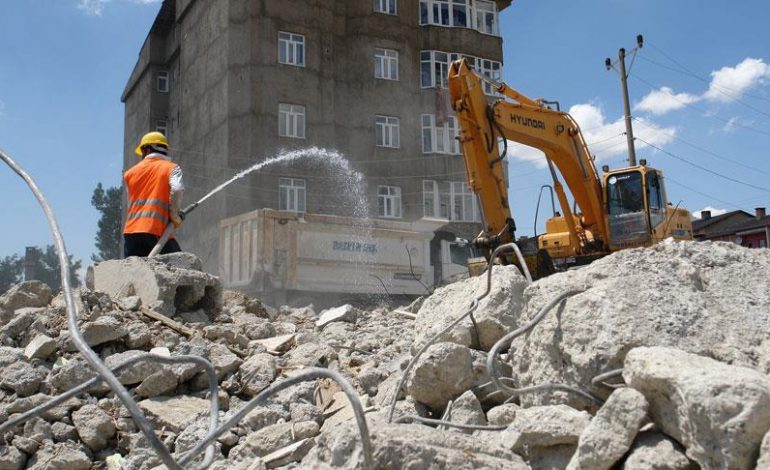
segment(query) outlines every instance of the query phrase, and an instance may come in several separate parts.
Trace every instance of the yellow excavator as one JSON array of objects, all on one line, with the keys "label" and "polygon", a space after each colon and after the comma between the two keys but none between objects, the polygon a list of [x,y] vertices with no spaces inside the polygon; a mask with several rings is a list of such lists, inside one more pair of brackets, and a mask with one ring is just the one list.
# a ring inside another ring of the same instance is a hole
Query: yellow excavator
[{"label": "yellow excavator", "polygon": [[[460,129],[459,138],[465,159],[468,185],[478,195],[483,215],[483,230],[473,243],[485,253],[485,259],[470,264],[472,275],[484,268],[494,248],[503,243],[517,242],[533,277],[539,278],[557,271],[586,264],[600,257],[625,248],[649,246],[669,237],[680,240],[692,240],[692,227],[689,210],[673,206],[668,202],[662,172],[647,165],[642,159],[639,165],[610,170],[606,165],[599,176],[578,124],[568,113],[550,107],[556,103],[538,99],[534,100],[503,84],[494,82],[474,71],[464,58],[452,63],[449,73],[449,91]],[[510,210],[503,164],[509,140],[539,149],[544,153],[561,211],[546,221],[544,234],[531,238],[515,239],[516,228]],[[490,83],[500,99],[492,100],[484,93],[483,82]],[[570,190],[574,205],[570,204],[559,176]],[[502,261],[514,263],[514,256]]]}]

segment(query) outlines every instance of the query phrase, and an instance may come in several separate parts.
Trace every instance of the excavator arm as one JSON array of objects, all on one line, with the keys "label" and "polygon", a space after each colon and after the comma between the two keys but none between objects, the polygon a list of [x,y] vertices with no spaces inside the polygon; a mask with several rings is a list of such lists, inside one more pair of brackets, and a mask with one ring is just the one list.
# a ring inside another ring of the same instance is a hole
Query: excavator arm
[{"label": "excavator arm", "polygon": [[[490,104],[482,86],[486,79],[472,70],[464,58],[453,63],[449,72],[449,87],[453,108],[457,115],[469,186],[479,197],[485,221],[484,233],[480,237],[492,242],[502,243],[513,240],[513,225],[507,195],[507,186],[503,174],[502,160],[506,155],[500,155],[498,139],[502,138],[536,148],[544,152],[552,177],[569,236],[570,250],[577,256],[605,250],[608,239],[606,217],[603,207],[601,186],[593,161],[577,124],[569,114],[548,108],[541,100],[533,100],[503,84],[493,83],[497,92],[506,98]],[[564,180],[579,209],[579,214],[573,214],[556,170]],[[494,238],[501,233],[510,235],[500,239]]]}]

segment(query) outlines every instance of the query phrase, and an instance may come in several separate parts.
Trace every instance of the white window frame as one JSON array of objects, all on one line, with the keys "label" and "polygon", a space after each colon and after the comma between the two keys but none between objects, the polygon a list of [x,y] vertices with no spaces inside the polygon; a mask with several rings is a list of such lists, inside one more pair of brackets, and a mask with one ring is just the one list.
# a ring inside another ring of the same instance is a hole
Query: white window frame
[{"label": "white window frame", "polygon": [[284,137],[305,139],[306,111],[305,106],[285,103],[279,103],[279,136]]},{"label": "white window frame", "polygon": [[442,124],[437,124],[435,115],[431,114],[421,114],[422,134],[422,153],[429,154],[441,154],[460,155],[462,152],[458,139],[459,135],[459,128],[456,116],[447,116],[447,120]]},{"label": "white window frame", "polygon": [[481,214],[477,196],[469,189],[466,182],[423,180],[423,209],[425,217],[439,217],[458,222],[481,222]]},{"label": "white window frame", "polygon": [[[499,27],[497,7],[495,2],[488,0],[474,0],[473,15],[474,29],[484,34],[496,36],[499,36]],[[492,17],[492,24],[490,29],[487,24],[486,19],[490,16]]]},{"label": "white window frame", "polygon": [[392,186],[380,185],[378,188],[378,216],[382,218],[393,218],[398,219],[402,218],[402,207],[401,188],[397,186]]},{"label": "white window frame", "polygon": [[379,48],[375,48],[374,55],[374,71],[376,79],[393,80],[398,80],[399,56],[398,51],[390,49]]},{"label": "white window frame", "polygon": [[[465,58],[471,67],[475,69],[480,74],[496,82],[502,82],[502,63],[494,60],[481,58],[457,53],[451,53],[435,50],[422,50],[420,56],[421,60],[420,71],[421,88],[425,89],[430,88],[447,88],[448,72],[450,66],[452,62],[461,58]],[[488,82],[483,82],[484,93],[491,96],[497,95],[493,87]]]},{"label": "white window frame", "polygon": [[[446,27],[452,27],[473,29],[483,34],[499,36],[499,16],[496,3],[489,0],[419,0],[419,24]],[[460,13],[464,13],[464,22],[460,21]],[[490,27],[487,21],[491,17],[491,23]]]},{"label": "white window frame", "polygon": [[391,15],[398,15],[397,0],[374,0],[373,5],[373,11],[377,13],[381,13]]},{"label": "white window frame", "polygon": [[282,31],[279,31],[278,46],[278,63],[300,67],[305,67],[305,36],[300,34]]},{"label": "white window frame", "polygon": [[168,93],[170,89],[170,75],[168,71],[162,70],[164,71],[158,71],[157,75],[156,86],[158,92],[163,93]]},{"label": "white window frame", "polygon": [[155,120],[155,131],[163,133],[164,135],[168,135],[168,121],[165,119],[159,119]]},{"label": "white window frame", "polygon": [[381,115],[375,115],[375,143],[377,147],[396,148],[400,148],[400,119],[397,117]]},{"label": "white window frame", "polygon": [[287,177],[285,178],[279,178],[279,210],[284,211],[302,213],[306,213],[306,180],[299,178],[293,178]]}]

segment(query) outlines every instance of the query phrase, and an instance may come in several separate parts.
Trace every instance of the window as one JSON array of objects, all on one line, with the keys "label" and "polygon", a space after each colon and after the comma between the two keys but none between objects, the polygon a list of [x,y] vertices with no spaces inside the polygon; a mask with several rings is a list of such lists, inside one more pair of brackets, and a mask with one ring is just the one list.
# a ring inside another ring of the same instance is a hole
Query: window
[{"label": "window", "polygon": [[433,25],[451,27],[471,28],[485,34],[499,35],[496,4],[492,1],[486,0],[420,0],[420,25]]},{"label": "window", "polygon": [[279,106],[279,136],[297,138],[305,138],[305,107],[300,105],[285,104],[281,103]]},{"label": "window", "polygon": [[438,217],[461,222],[480,222],[480,211],[476,197],[464,182],[439,182],[431,180],[423,180],[423,204],[425,217]]},{"label": "window", "polygon": [[495,3],[491,1],[481,0],[476,0],[475,5],[475,29],[485,34],[494,35],[499,35],[497,23],[497,12]]},{"label": "window", "polygon": [[394,186],[378,186],[378,213],[380,217],[391,218],[401,218],[401,188]]},{"label": "window", "polygon": [[[476,70],[482,75],[500,83],[502,79],[502,67],[501,62],[464,55],[457,53],[448,53],[440,51],[421,51],[421,88],[447,88],[447,83],[449,66],[454,61],[464,57],[469,62],[470,66]],[[489,95],[496,94],[493,88],[489,83],[483,82],[484,92]]]},{"label": "window", "polygon": [[423,153],[461,154],[460,144],[457,138],[459,135],[459,130],[456,116],[449,116],[444,124],[436,124],[436,115],[426,114],[421,115],[422,125],[422,149]]},{"label": "window", "polygon": [[279,63],[304,67],[305,63],[304,53],[305,39],[303,35],[284,32],[279,32]]},{"label": "window", "polygon": [[167,71],[159,71],[157,75],[157,91],[160,92],[165,93],[169,92],[170,87],[169,72]]},{"label": "window", "polygon": [[394,50],[376,48],[375,50],[374,61],[375,78],[390,80],[398,80],[398,52]]},{"label": "window", "polygon": [[380,147],[400,148],[399,126],[399,118],[396,117],[382,116],[377,115],[376,118],[376,127],[375,131],[376,135],[376,145]]},{"label": "window", "polygon": [[397,0],[374,0],[374,12],[383,13],[393,15],[397,15]]},{"label": "window", "polygon": [[168,126],[167,124],[167,120],[164,120],[160,119],[155,121],[155,130],[164,134],[165,135],[167,135]]},{"label": "window", "polygon": [[306,210],[306,185],[305,180],[293,178],[279,178],[279,210],[285,211],[300,212],[304,213]]}]

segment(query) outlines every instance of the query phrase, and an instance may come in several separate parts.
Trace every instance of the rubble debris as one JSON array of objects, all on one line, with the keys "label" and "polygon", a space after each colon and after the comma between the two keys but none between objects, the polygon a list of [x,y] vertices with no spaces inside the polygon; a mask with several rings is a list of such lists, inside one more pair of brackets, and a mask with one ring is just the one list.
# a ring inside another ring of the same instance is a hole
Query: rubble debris
[{"label": "rubble debris", "polygon": [[753,468],[763,438],[770,428],[770,376],[757,370],[724,364],[718,361],[672,348],[656,347],[640,347],[630,351],[626,357],[623,374],[628,385],[640,391],[649,400],[651,417],[661,430],[685,446],[687,456],[705,468]]},{"label": "rubble debris", "polygon": [[[110,284],[112,291],[77,289],[78,321],[98,356],[111,367],[146,353],[173,357],[187,354],[209,359],[216,370],[220,424],[268,387],[318,366],[342,373],[355,388],[369,424],[375,467],[398,468],[660,468],[763,468],[770,459],[770,336],[770,299],[762,282],[770,277],[770,258],[765,250],[750,250],[721,243],[676,243],[616,253],[581,269],[551,276],[528,286],[514,266],[494,267],[490,292],[471,318],[466,318],[416,360],[401,390],[396,389],[415,353],[440,330],[462,315],[487,286],[485,277],[469,279],[442,288],[411,305],[343,306],[317,314],[312,308],[271,307],[238,292],[222,292],[215,277],[199,272],[195,258],[187,254],[167,257],[161,261],[129,259],[95,270],[94,285]],[[365,460],[352,408],[337,382],[324,378],[293,385],[275,394],[215,440],[212,469],[313,468],[360,468]],[[5,429],[6,444],[0,447],[0,468],[154,468],[163,464],[127,412],[103,382],[25,422]],[[0,427],[95,375],[70,342],[63,296],[52,297],[43,285],[25,284],[0,298]],[[209,378],[199,363],[159,364],[151,360],[135,363],[118,375],[150,419],[157,435],[178,460],[209,432]],[[493,342],[530,321],[533,314],[557,295],[575,287],[585,291],[559,303],[541,322],[500,353],[494,378],[485,366]],[[608,400],[600,407],[550,387],[529,389],[514,396],[497,390],[492,378],[504,379],[512,388],[564,383]],[[623,368],[612,376],[618,390],[593,380],[597,375]],[[750,288],[732,281],[750,273],[759,284]],[[429,419],[424,424],[395,422],[415,416]],[[481,426],[478,430],[452,428],[452,424]],[[416,321],[396,312],[418,313]],[[394,397],[393,421],[386,419]]]},{"label": "rubble debris", "polygon": [[606,402],[584,430],[579,439],[577,449],[566,469],[571,470],[585,469],[599,470],[603,469],[607,470],[627,452],[632,444],[643,421],[647,414],[648,406],[647,399],[639,392],[630,388],[621,388],[614,391]]}]

